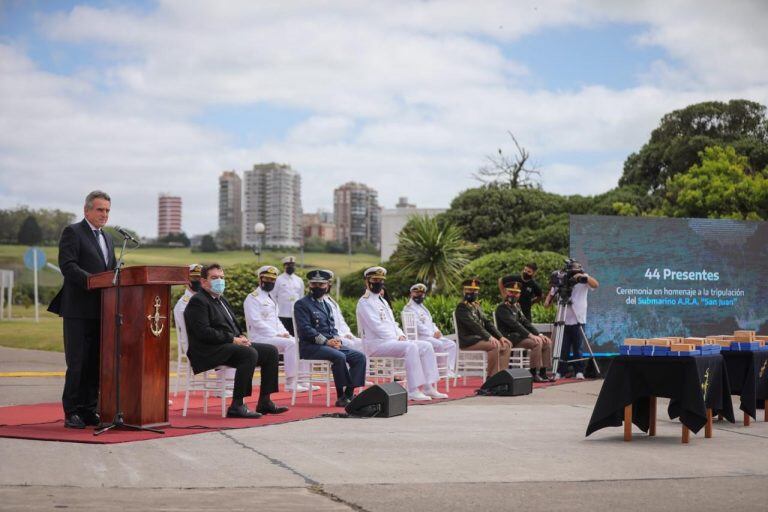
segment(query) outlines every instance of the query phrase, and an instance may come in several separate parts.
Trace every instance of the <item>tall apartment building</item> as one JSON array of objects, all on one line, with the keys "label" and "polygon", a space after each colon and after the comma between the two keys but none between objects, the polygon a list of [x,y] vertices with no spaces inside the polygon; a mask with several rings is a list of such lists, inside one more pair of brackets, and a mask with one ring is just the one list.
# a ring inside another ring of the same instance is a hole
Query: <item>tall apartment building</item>
[{"label": "tall apartment building", "polygon": [[181,222],[182,224],[182,199],[178,196],[172,196],[168,194],[160,194],[158,201],[158,238],[164,237],[170,234],[176,234],[182,231]]},{"label": "tall apartment building", "polygon": [[383,209],[381,216],[381,241],[380,252],[382,261],[388,261],[397,246],[399,234],[408,221],[410,217],[416,215],[432,217],[437,215],[446,211],[446,208],[417,208],[415,204],[409,203],[407,197],[400,197],[394,209]]},{"label": "tall apartment building", "polygon": [[320,210],[316,213],[310,214],[303,214],[302,219],[302,223],[304,239],[314,238],[318,238],[324,241],[336,241],[336,231],[332,213]]},{"label": "tall apartment building", "polygon": [[242,245],[242,181],[238,174],[234,171],[223,171],[219,178],[219,219],[218,224],[219,230],[235,237],[238,246]]},{"label": "tall apartment building", "polygon": [[[243,244],[253,246],[260,244],[264,246],[285,247],[298,247],[302,242],[301,176],[288,165],[272,163],[254,165],[252,170],[244,172]],[[258,223],[263,223],[266,228],[264,233],[260,236],[255,233],[254,227]]]},{"label": "tall apartment building", "polygon": [[378,204],[378,195],[377,191],[361,183],[349,182],[334,190],[334,221],[336,225],[336,238],[340,243],[350,244],[354,247],[366,242],[373,244],[377,249],[380,245],[381,227],[381,209]]}]

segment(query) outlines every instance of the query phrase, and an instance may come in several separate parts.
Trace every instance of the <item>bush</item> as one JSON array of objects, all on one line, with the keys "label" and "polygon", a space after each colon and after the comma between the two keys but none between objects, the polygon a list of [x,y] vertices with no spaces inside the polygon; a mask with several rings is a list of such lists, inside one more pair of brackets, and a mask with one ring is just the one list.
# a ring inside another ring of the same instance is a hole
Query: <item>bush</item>
[{"label": "bush", "polygon": [[[13,300],[14,304],[25,306],[34,306],[34,285],[30,283],[24,283],[22,284],[18,284],[14,287]],[[58,286],[38,286],[38,300],[41,305],[48,305],[59,291],[60,287]]]},{"label": "bush", "polygon": [[520,274],[525,264],[532,261],[538,264],[538,273],[536,279],[546,294],[550,273],[563,266],[565,256],[552,252],[544,251],[540,252],[528,250],[512,250],[514,251],[490,253],[475,260],[465,267],[463,272],[464,278],[477,277],[480,281],[480,298],[495,304],[500,300],[497,282],[500,277],[511,274]]}]

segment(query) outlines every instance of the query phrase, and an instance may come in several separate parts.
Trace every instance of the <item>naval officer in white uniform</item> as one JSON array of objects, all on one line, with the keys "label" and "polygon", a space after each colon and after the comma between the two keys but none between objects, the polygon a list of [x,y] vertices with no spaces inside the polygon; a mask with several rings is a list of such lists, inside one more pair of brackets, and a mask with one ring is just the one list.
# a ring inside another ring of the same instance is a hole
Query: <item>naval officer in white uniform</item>
[{"label": "naval officer in white uniform", "polygon": [[331,309],[335,327],[341,340],[343,346],[363,352],[362,342],[361,339],[353,334],[349,326],[346,322],[342,313],[340,305],[331,297],[331,288],[334,276],[332,271],[328,270],[330,277],[328,287],[328,293],[322,298],[327,302]]},{"label": "naval officer in white uniform", "polygon": [[370,267],[364,274],[367,290],[359,300],[356,311],[358,323],[362,333],[366,356],[396,357],[405,359],[405,363],[408,395],[410,400],[430,400],[434,398],[448,398],[445,394],[438,392],[434,385],[439,380],[439,375],[434,350],[431,343],[424,341],[409,341],[395,320],[392,310],[380,295],[387,271],[382,267]]},{"label": "naval officer in white uniform", "polygon": [[[276,347],[284,357],[284,365],[286,380],[285,389],[292,391],[296,383],[298,351],[298,347],[294,338],[288,331],[278,316],[278,303],[272,298],[278,276],[278,268],[268,265],[258,268],[259,287],[247,296],[243,305],[248,337],[251,342],[270,344]],[[299,385],[297,391],[308,391],[305,386]]]},{"label": "naval officer in white uniform", "polygon": [[403,312],[409,312],[415,314],[418,339],[430,342],[436,353],[448,353],[448,367],[451,369],[456,368],[456,363],[458,355],[457,343],[443,336],[441,332],[434,322],[430,312],[423,303],[428,288],[424,284],[416,283],[410,289],[410,300],[404,307]]},{"label": "naval officer in white uniform", "polygon": [[294,332],[292,316],[294,303],[305,295],[305,290],[304,281],[299,276],[295,275],[295,257],[291,256],[286,256],[282,261],[284,269],[283,273],[279,275],[275,282],[273,295],[278,308],[278,315],[286,330],[293,336]]}]

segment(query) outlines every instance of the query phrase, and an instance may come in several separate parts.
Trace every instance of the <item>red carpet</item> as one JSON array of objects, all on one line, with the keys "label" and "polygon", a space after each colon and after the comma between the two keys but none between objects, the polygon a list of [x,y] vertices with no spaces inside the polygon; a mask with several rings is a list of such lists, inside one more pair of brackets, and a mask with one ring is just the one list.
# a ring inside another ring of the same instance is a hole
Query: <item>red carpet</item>
[{"label": "red carpet", "polygon": [[[316,418],[325,414],[343,412],[341,408],[325,407],[325,394],[316,392],[313,404],[309,404],[306,394],[297,397],[296,406],[290,406],[290,394],[282,392],[273,394],[273,399],[276,404],[290,407],[289,411],[279,415],[266,415],[261,418],[253,420],[222,418],[220,414],[220,399],[209,398],[207,414],[203,414],[202,397],[191,397],[187,416],[182,418],[183,394],[173,397],[173,403],[170,407],[170,426],[164,428],[165,434],[119,430],[108,431],[98,436],[93,436],[93,427],[81,430],[63,428],[63,412],[60,403],[53,403],[0,407],[0,437],[53,441],[103,444],[128,442],[187,435],[224,430],[264,426]],[[459,378],[458,386],[451,388],[448,399],[425,402],[409,402],[409,406],[429,405],[473,396],[481,384],[480,378],[469,378],[465,387]],[[572,382],[572,379],[563,379],[555,383],[534,384],[535,389]],[[251,400],[250,407],[255,405]]]}]

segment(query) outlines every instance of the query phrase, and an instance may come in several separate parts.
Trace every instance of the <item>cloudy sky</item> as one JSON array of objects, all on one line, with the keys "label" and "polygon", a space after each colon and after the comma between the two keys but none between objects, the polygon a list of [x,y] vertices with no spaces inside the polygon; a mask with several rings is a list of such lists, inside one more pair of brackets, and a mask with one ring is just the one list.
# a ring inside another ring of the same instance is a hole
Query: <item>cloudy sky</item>
[{"label": "cloudy sky", "polygon": [[95,187],[113,194],[113,223],[132,227],[147,237],[156,235],[156,202],[160,191],[183,196],[184,229],[192,235],[216,229],[218,175],[224,170],[244,171],[257,162],[287,162],[302,174],[304,210],[332,209],[332,188],[353,179],[378,189],[382,205],[391,208],[402,194],[421,207],[445,207],[459,191],[478,184],[470,176],[497,147],[511,150],[507,131],[513,132],[541,170],[544,190],[595,194],[615,187],[626,155],[642,146],[664,113],[698,101],[744,98],[768,104],[768,4],[764,1],[675,1],[623,2],[611,0],[493,1],[341,1],[181,0],[139,1],[0,0],[0,208],[23,205],[81,211],[82,197]]}]

